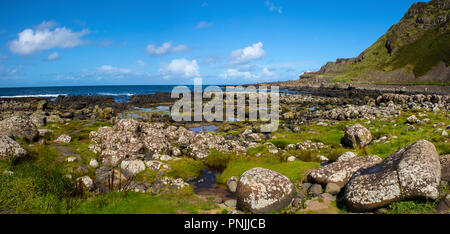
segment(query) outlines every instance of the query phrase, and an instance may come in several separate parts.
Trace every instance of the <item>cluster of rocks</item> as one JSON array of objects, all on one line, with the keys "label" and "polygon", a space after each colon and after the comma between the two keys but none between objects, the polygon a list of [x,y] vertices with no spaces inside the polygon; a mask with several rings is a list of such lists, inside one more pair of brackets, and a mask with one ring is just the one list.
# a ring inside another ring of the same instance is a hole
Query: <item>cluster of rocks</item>
[{"label": "cluster of rocks", "polygon": [[[280,94],[280,104],[295,107],[294,109],[286,107],[282,109],[281,117],[293,124],[303,124],[307,121],[320,120],[342,120],[363,119],[372,120],[378,118],[394,118],[400,116],[401,110],[416,109],[422,109],[429,111],[450,110],[450,95],[426,95],[420,94],[410,95],[386,93],[373,98],[368,97],[360,99],[361,103],[356,100],[343,98],[314,96],[315,95],[293,94]],[[307,111],[302,111],[306,107],[314,107]]]},{"label": "cluster of rocks", "polygon": [[82,120],[91,119],[109,120],[117,114],[129,108],[128,104],[125,103],[115,102],[113,98],[109,97],[89,96],[60,96],[54,100],[47,98],[4,98],[0,99],[0,120],[5,119],[20,114],[29,116],[34,124],[39,127],[43,126],[47,123],[62,123],[67,120],[78,119]]},{"label": "cluster of rocks", "polygon": [[[212,149],[245,153],[249,147],[257,147],[262,138],[251,130],[244,131],[238,139],[231,140],[215,134],[203,132],[197,134],[183,127],[169,126],[163,123],[149,123],[131,119],[116,119],[113,127],[102,127],[90,133],[91,144],[88,149],[99,155],[99,161],[93,160],[88,164],[93,168],[98,168],[95,173],[94,187],[88,187],[92,189],[97,188],[105,192],[113,187],[117,189],[127,189],[143,192],[149,191],[157,193],[166,188],[181,188],[189,184],[180,179],[173,179],[163,176],[165,171],[171,168],[164,162],[172,160],[179,160],[183,156],[191,157],[197,160],[204,160],[209,154]],[[134,181],[132,177],[148,168],[158,173],[157,181],[151,184],[145,181]],[[120,166],[120,169],[110,169]],[[121,185],[126,186],[126,188],[121,188]],[[91,184],[87,182],[86,187]]]},{"label": "cluster of rocks", "polygon": [[[392,202],[413,199],[438,199],[440,195],[440,185],[449,181],[449,155],[439,157],[433,144],[425,140],[420,140],[399,150],[383,160],[377,156],[370,156],[358,157],[354,153],[348,152],[340,156],[336,161],[321,168],[313,170],[308,174],[307,182],[303,183],[301,191],[297,191],[292,182],[286,177],[276,172],[261,168],[254,168],[245,172],[238,180],[235,176],[227,182],[232,188],[236,187],[237,208],[255,213],[265,213],[283,210],[289,205],[297,209],[302,207],[306,210],[317,205],[314,209],[321,209],[316,198],[325,199],[330,203],[336,200],[341,204],[345,204],[348,208],[354,211],[371,211],[386,206]],[[443,198],[436,211],[442,213],[449,212],[448,195]],[[307,201],[305,194],[310,194],[317,197]],[[328,210],[322,207],[324,212],[332,212],[334,208],[327,206]]]},{"label": "cluster of rocks", "polygon": [[245,140],[229,140],[220,135],[202,132],[197,134],[183,127],[172,126],[168,126],[162,123],[147,123],[131,119],[122,119],[117,121],[113,127],[103,127],[90,133],[90,138],[92,143],[89,147],[90,150],[99,154],[100,161],[105,165],[116,166],[124,159],[153,159],[167,161],[182,156],[189,156],[201,160],[206,158],[209,154],[211,149],[215,149],[222,151],[246,152],[248,148],[257,146],[261,139],[249,130],[242,135]]},{"label": "cluster of rocks", "polygon": [[330,147],[321,142],[314,142],[310,140],[305,140],[307,141],[300,142],[296,144],[289,144],[287,147],[288,150],[294,149],[307,150],[318,150]]}]

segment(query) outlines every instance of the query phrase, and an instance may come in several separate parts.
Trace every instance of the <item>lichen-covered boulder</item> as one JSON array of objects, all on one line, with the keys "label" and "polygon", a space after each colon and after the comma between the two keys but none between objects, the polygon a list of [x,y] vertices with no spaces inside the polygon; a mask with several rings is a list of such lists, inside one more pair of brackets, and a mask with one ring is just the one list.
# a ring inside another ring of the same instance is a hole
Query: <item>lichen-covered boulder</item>
[{"label": "lichen-covered boulder", "polygon": [[346,152],[344,153],[338,157],[335,161],[338,162],[348,160],[348,159],[353,158],[357,156],[355,153],[351,152]]},{"label": "lichen-covered boulder", "polygon": [[237,204],[237,208],[241,210],[247,210],[253,213],[259,214],[274,211],[279,211],[289,205],[295,193],[295,188],[293,184],[286,176],[271,170],[260,168],[254,168],[247,171],[241,176],[236,189]]},{"label": "lichen-covered boulder", "polygon": [[14,159],[23,157],[27,155],[27,151],[21,147],[18,143],[9,137],[7,136],[0,136],[0,160],[5,160],[11,157]]},{"label": "lichen-covered boulder", "polygon": [[446,154],[448,155],[444,155],[440,156],[441,172],[441,180],[447,182],[447,183],[450,182],[450,154]]},{"label": "lichen-covered boulder", "polygon": [[53,141],[56,143],[70,143],[71,141],[71,137],[69,135],[65,134],[61,134],[58,138]]},{"label": "lichen-covered boulder", "polygon": [[381,162],[383,160],[379,157],[374,155],[362,157],[356,157],[348,158],[345,160],[336,161],[321,168],[316,169],[312,171],[308,174],[308,181],[312,183],[317,183],[325,185],[329,183],[333,183],[338,185],[341,187],[345,186],[345,185],[355,172],[363,168],[367,168],[375,165]]},{"label": "lichen-covered boulder", "polygon": [[46,122],[49,123],[60,123],[60,124],[64,123],[64,120],[58,115],[51,115],[47,117],[46,118]]},{"label": "lichen-covered boulder", "polygon": [[343,200],[348,207],[353,210],[364,211],[371,210],[385,206],[392,202],[407,199],[419,198],[428,199],[437,199],[439,196],[439,190],[441,175],[441,171],[439,159],[436,149],[433,144],[425,140],[420,140],[401,149],[387,157],[383,162],[372,167],[361,170],[355,173],[349,181],[344,189]]},{"label": "lichen-covered boulder", "polygon": [[77,181],[81,181],[84,186],[90,191],[94,190],[95,186],[93,180],[88,176],[85,176],[77,178]]},{"label": "lichen-covered boulder", "polygon": [[41,111],[37,111],[30,115],[30,119],[33,123],[34,125],[38,127],[42,127],[45,126],[46,122],[46,117],[45,112]]},{"label": "lichen-covered boulder", "polygon": [[343,138],[341,140],[342,145],[350,147],[357,147],[355,146],[363,147],[367,146],[372,140],[372,135],[368,129],[363,126],[359,124],[357,124],[352,126],[345,129],[345,134]]},{"label": "lichen-covered boulder", "polygon": [[37,129],[37,128],[28,117],[22,116],[13,116],[13,117],[0,121],[0,135],[19,138],[24,138],[28,140],[28,141],[32,141],[39,137],[39,133]]},{"label": "lichen-covered boulder", "polygon": [[140,172],[145,170],[146,168],[146,167],[143,161],[139,160],[125,160],[121,162],[121,170],[124,175],[128,178],[133,176]]}]

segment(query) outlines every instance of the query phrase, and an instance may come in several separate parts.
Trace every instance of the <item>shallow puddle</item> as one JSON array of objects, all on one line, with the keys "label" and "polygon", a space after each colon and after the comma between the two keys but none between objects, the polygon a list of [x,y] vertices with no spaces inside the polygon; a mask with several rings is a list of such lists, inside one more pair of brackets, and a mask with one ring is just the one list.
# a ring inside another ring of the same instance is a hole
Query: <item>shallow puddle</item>
[{"label": "shallow puddle", "polygon": [[203,132],[201,131],[208,132],[217,132],[215,131],[219,128],[217,126],[213,125],[210,125],[206,126],[201,126],[188,129],[190,130],[197,134],[198,133]]},{"label": "shallow puddle", "polygon": [[230,192],[229,191],[225,185],[217,184],[216,179],[216,174],[217,172],[205,168],[202,170],[202,174],[200,178],[194,185],[194,192],[199,195],[213,196],[222,198],[223,201],[233,199],[235,199],[234,195]]}]

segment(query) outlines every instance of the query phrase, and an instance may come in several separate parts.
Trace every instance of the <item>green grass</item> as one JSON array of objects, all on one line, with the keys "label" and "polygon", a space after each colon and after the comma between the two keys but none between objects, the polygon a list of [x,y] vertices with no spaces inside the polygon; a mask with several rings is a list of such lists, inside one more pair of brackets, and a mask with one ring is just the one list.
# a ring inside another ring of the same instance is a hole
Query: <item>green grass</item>
[{"label": "green grass", "polygon": [[228,166],[217,179],[217,182],[221,184],[225,184],[227,180],[232,176],[240,176],[246,171],[253,168],[258,167],[264,168],[276,171],[288,177],[293,182],[297,181],[301,181],[303,175],[307,170],[320,167],[320,163],[298,161],[282,163],[278,161],[273,159],[259,158],[242,158],[230,162]]},{"label": "green grass", "polygon": [[[385,120],[378,119],[370,122],[370,124],[366,124],[367,120],[340,121],[339,124],[328,126],[318,126],[314,124],[304,126],[300,126],[304,131],[298,133],[282,131],[272,133],[272,136],[276,138],[275,140],[287,143],[297,143],[309,140],[316,142],[321,142],[330,147],[319,150],[313,150],[309,154],[313,155],[321,154],[332,160],[336,158],[341,154],[347,151],[352,151],[360,155],[377,155],[384,158],[401,148],[406,146],[420,139],[428,140],[434,144],[439,154],[450,154],[450,138],[440,135],[441,132],[435,132],[437,128],[431,126],[436,123],[444,123],[444,125],[438,125],[441,129],[450,124],[450,120],[445,117],[447,113],[443,111],[433,112],[426,112],[422,110],[409,110],[407,111],[402,111],[401,115],[397,118]],[[373,139],[377,139],[383,136],[396,136],[397,139],[392,138],[387,142],[373,143],[362,149],[357,149],[343,148],[340,144],[340,140],[344,135],[345,127],[360,123],[368,129],[373,134]],[[407,130],[406,118],[414,114],[417,116],[417,112],[421,112],[427,115],[418,119],[429,118],[430,122],[423,124],[417,124],[415,130]],[[288,151],[289,154],[300,157],[303,160],[310,161],[306,158],[301,157],[309,152],[293,151]],[[263,148],[258,148],[251,151],[260,151],[264,152]]]},{"label": "green grass", "polygon": [[408,201],[394,202],[389,205],[386,209],[386,213],[389,214],[427,214],[434,213],[436,207],[438,203],[438,200],[434,201]]},{"label": "green grass", "polygon": [[200,176],[203,168],[203,163],[200,161],[195,160],[191,158],[184,157],[180,160],[170,161],[168,163],[170,167],[170,169],[167,173],[167,175],[173,178],[181,178],[184,180],[197,177]]},{"label": "green grass", "polygon": [[[0,174],[0,213],[5,214],[44,214],[67,213],[65,198],[73,192],[73,188],[72,181],[64,177],[65,171],[60,167],[46,164],[44,160],[38,160],[32,159],[29,160],[17,162],[12,165],[7,165],[8,169],[15,173],[11,176]],[[3,161],[3,168],[5,166]]]},{"label": "green grass", "polygon": [[154,195],[131,192],[126,193],[120,192],[115,192],[95,197],[80,205],[78,209],[74,210],[74,213],[89,214],[175,214],[179,211],[187,211],[188,213],[197,214],[199,209],[212,209],[216,207],[213,201],[208,199],[202,198],[195,195],[190,192],[160,195]]},{"label": "green grass", "polygon": [[215,149],[212,149],[210,153],[206,159],[205,160],[205,164],[208,168],[218,170],[223,170],[228,164],[232,157],[233,156],[229,153],[227,153],[221,152]]}]

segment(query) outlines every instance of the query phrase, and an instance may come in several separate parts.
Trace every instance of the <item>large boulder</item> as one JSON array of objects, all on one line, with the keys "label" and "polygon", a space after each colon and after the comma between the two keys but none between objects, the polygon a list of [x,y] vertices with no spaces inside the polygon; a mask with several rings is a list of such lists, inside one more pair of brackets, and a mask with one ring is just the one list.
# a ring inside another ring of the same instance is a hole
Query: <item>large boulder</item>
[{"label": "large boulder", "polygon": [[0,160],[6,160],[11,157],[14,159],[23,157],[27,155],[27,154],[26,150],[21,147],[18,143],[9,137],[7,136],[0,136]]},{"label": "large boulder", "polygon": [[124,175],[128,178],[133,176],[140,172],[145,170],[146,168],[146,167],[143,161],[139,160],[125,160],[121,162],[121,170]]},{"label": "large boulder", "polygon": [[342,199],[349,208],[353,210],[364,211],[371,210],[385,206],[392,202],[407,199],[421,198],[424,199],[437,199],[439,196],[439,190],[441,175],[441,171],[439,159],[436,149],[433,144],[425,140],[420,140],[401,149],[387,157],[383,162],[372,167],[360,170],[354,174],[345,187]]},{"label": "large boulder", "polygon": [[345,129],[345,134],[343,138],[341,140],[342,145],[355,148],[354,147],[358,146],[362,148],[363,147],[367,146],[372,140],[372,135],[369,130],[360,124],[357,124],[352,126]]},{"label": "large boulder", "polygon": [[32,141],[39,137],[39,133],[37,129],[37,128],[28,117],[22,116],[13,116],[13,117],[0,121],[0,135],[19,138],[24,138],[28,140],[28,141]]},{"label": "large boulder", "polygon": [[101,188],[105,188],[120,189],[126,184],[127,180],[125,176],[118,169],[110,170],[108,166],[103,166],[96,170],[95,175],[95,184],[96,184]]},{"label": "large boulder", "polygon": [[30,119],[33,123],[34,125],[38,127],[42,127],[45,126],[46,122],[46,117],[45,112],[41,111],[37,111],[30,115]]},{"label": "large boulder", "polygon": [[236,189],[237,204],[237,208],[241,210],[247,210],[253,213],[259,214],[274,211],[279,211],[289,205],[295,193],[295,188],[293,184],[286,176],[271,170],[260,168],[254,168],[247,171],[241,176]]},{"label": "large boulder", "polygon": [[449,183],[450,181],[450,154],[446,154],[448,155],[444,155],[440,156],[441,172],[441,180],[446,182]]},{"label": "large boulder", "polygon": [[342,187],[347,183],[354,173],[363,168],[371,167],[381,162],[382,160],[380,157],[373,155],[369,156],[361,157],[356,157],[344,158],[340,160],[327,165],[321,168],[316,169],[312,171],[308,174],[308,181],[312,183],[319,183],[325,185],[329,183],[333,183]]}]

